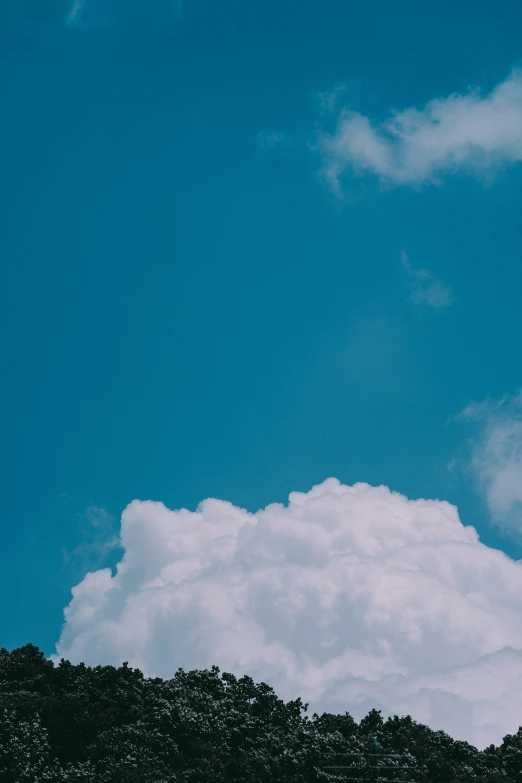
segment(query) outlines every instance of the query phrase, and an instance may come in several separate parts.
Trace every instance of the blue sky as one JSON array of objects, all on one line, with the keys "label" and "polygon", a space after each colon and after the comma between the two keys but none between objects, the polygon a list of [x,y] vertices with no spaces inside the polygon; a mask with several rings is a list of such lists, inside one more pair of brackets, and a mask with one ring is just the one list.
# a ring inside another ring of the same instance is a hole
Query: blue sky
[{"label": "blue sky", "polygon": [[[73,587],[90,571],[118,562],[122,552],[114,544],[122,511],[132,499],[162,501],[169,509],[194,508],[206,497],[222,498],[251,512],[336,476],[343,484],[385,485],[409,498],[437,498],[458,506],[461,522],[475,527],[483,543],[521,559],[519,524],[522,440],[517,392],[522,385],[521,145],[520,48],[522,13],[519,3],[465,2],[348,4],[339,0],[273,1],[187,0],[183,3],[97,0],[82,3],[9,1],[0,10],[2,205],[2,510],[2,646],[35,643],[53,653]],[[384,125],[395,112],[403,124],[397,136]],[[402,111],[418,108],[413,131]]]}]

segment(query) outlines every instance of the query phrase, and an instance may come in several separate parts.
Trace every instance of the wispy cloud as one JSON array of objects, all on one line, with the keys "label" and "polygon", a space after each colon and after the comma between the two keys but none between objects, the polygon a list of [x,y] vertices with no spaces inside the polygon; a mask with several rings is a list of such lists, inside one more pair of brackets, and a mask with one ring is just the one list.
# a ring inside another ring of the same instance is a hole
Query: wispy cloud
[{"label": "wispy cloud", "polygon": [[80,20],[84,5],[83,0],[74,0],[67,15],[65,21],[66,25],[73,25],[77,24]]},{"label": "wispy cloud", "polygon": [[343,82],[337,84],[329,90],[324,91],[319,93],[318,96],[319,106],[322,113],[330,113],[334,111],[340,97],[347,89],[347,82]]},{"label": "wispy cloud", "polygon": [[[64,21],[67,26],[78,29],[85,30],[96,28],[112,28],[118,21],[126,6],[112,0],[69,0],[70,4],[69,10]],[[171,6],[175,15],[177,6]],[[167,7],[168,0],[164,0],[165,7]]]},{"label": "wispy cloud", "polygon": [[426,269],[415,269],[408,260],[408,256],[406,252],[402,250],[401,257],[401,262],[408,274],[411,291],[410,298],[415,304],[424,304],[429,307],[436,308],[443,308],[452,304],[454,300],[453,294],[451,288],[441,281],[436,278]]},{"label": "wispy cloud", "polygon": [[117,520],[103,508],[95,505],[89,505],[83,513],[77,515],[78,525],[77,535],[80,541],[72,551],[65,548],[62,551],[65,565],[72,566],[83,573],[88,570],[98,568],[105,563],[107,555],[118,548],[120,544],[119,540]]},{"label": "wispy cloud", "polygon": [[318,145],[324,159],[323,174],[335,191],[340,193],[340,179],[345,172],[372,173],[382,182],[393,185],[413,186],[428,183],[439,183],[444,175],[460,170],[479,175],[489,174],[501,165],[522,160],[522,71],[517,70],[484,97],[478,89],[429,101],[423,109],[409,108],[392,113],[389,119],[381,123],[373,123],[370,118],[345,107],[340,113],[336,129],[332,134],[320,133]]},{"label": "wispy cloud", "polygon": [[522,390],[515,395],[504,397],[496,401],[487,400],[481,403],[473,403],[466,408],[460,416],[464,419],[475,423],[477,430],[476,436],[472,442],[471,467],[476,477],[493,521],[506,532],[514,533],[522,537]]},{"label": "wispy cloud", "polygon": [[270,150],[278,146],[287,144],[289,141],[287,134],[280,132],[263,130],[258,133],[257,138],[259,147],[263,150]]}]

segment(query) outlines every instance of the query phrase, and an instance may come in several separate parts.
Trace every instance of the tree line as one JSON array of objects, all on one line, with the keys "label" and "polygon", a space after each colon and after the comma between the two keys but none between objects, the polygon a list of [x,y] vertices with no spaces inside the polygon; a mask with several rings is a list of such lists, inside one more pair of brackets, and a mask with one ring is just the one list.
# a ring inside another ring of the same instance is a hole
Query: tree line
[{"label": "tree line", "polygon": [[[372,771],[366,769],[369,737],[374,737],[382,754],[405,754],[413,768],[411,780],[421,783],[522,783],[522,727],[513,735],[507,735],[499,747],[492,745],[481,752],[467,742],[454,740],[443,731],[435,731],[407,717],[391,717],[384,721],[379,710],[372,710],[358,723],[348,714],[307,714],[307,706],[300,698],[284,703],[270,686],[246,676],[239,678],[218,669],[186,671],[179,668],[172,679],[148,678],[125,662],[121,667],[74,665],[64,659],[56,666],[33,644],[12,651],[0,649],[0,782],[5,783],[328,783],[347,773],[323,769],[326,760],[339,758],[338,754],[362,754],[353,761],[363,779],[371,780]],[[406,779],[392,758],[386,776],[392,780]]]}]

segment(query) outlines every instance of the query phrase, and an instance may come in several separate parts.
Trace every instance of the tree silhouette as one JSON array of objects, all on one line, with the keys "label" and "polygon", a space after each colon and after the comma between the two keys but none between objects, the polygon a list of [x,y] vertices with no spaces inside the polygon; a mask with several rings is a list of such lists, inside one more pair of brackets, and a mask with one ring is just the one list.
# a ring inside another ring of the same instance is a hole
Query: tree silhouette
[{"label": "tree silhouette", "polygon": [[414,769],[416,783],[522,783],[522,727],[516,734],[506,736],[499,748],[492,746],[481,752],[467,743],[456,741],[440,730],[436,732],[406,716],[383,719],[380,711],[373,709],[358,724],[348,713],[307,716],[307,705],[298,699],[284,703],[267,684],[221,672],[216,666],[208,670],[177,671],[172,679],[148,678],[125,663],[121,667],[73,665],[64,659],[56,667],[36,646],[30,645],[11,651],[0,649],[0,783],[245,783],[316,783],[342,779],[342,773],[324,769],[342,754],[352,754],[356,768],[378,780],[387,765],[388,779],[399,780],[402,755]]}]

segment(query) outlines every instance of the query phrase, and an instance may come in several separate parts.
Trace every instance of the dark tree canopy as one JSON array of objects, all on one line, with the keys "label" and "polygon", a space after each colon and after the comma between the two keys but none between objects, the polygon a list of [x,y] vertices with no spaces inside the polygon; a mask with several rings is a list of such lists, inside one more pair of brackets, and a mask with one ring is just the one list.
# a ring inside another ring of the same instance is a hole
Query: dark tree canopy
[{"label": "dark tree canopy", "polygon": [[[326,754],[367,753],[369,737],[375,737],[381,753],[409,755],[416,783],[522,783],[522,728],[514,735],[506,736],[501,746],[480,751],[465,742],[455,741],[442,731],[434,731],[408,717],[394,717],[384,721],[379,711],[373,709],[358,725],[348,713],[307,716],[307,707],[300,699],[284,703],[268,685],[213,669],[187,672],[180,668],[171,680],[145,678],[140,671],[124,664],[120,667],[74,665],[64,660],[56,667],[36,646],[30,645],[11,651],[0,649],[0,782],[5,783],[248,783],[303,783],[332,780],[331,775],[321,770]],[[389,776],[403,777],[393,769]]]}]

